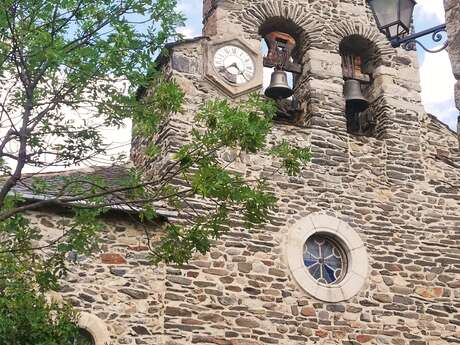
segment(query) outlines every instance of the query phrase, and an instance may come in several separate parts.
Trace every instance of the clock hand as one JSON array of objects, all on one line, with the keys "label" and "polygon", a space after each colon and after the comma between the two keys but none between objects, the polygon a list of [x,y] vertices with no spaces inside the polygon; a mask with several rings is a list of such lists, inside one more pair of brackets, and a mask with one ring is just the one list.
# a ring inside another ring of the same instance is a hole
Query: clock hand
[{"label": "clock hand", "polygon": [[245,80],[249,81],[249,80],[244,73],[245,72],[241,72],[238,74],[241,74]]},{"label": "clock hand", "polygon": [[231,67],[235,67],[238,71],[240,75],[241,74],[243,73],[236,62],[234,62],[228,66],[227,69]]},{"label": "clock hand", "polygon": [[236,62],[234,62],[228,66],[227,69],[231,67],[236,67],[236,69],[237,69],[239,73],[238,74],[243,76],[243,77],[246,81],[250,81],[249,80],[246,76],[244,71],[242,71]]}]

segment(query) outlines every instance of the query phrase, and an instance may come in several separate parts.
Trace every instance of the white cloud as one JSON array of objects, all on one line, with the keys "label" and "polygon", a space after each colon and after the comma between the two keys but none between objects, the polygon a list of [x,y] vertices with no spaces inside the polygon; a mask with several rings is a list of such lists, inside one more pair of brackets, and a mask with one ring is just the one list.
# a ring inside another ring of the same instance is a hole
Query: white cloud
[{"label": "white cloud", "polygon": [[199,7],[200,0],[180,0],[177,5],[177,9],[185,14],[192,12],[193,10],[197,8],[197,6]]},{"label": "white cloud", "polygon": [[178,29],[177,32],[183,35],[185,39],[186,38],[191,38],[195,36],[195,31],[193,27],[186,26]]},{"label": "white cloud", "polygon": [[201,35],[202,20],[202,8],[203,0],[179,0],[176,8],[185,16],[186,20],[184,28],[179,28],[178,32],[182,34],[187,38],[197,37]]},{"label": "white cloud", "polygon": [[440,101],[444,101],[449,99],[453,99],[453,88],[455,83],[455,79],[452,73],[450,61],[447,51],[443,51],[435,54],[425,54],[423,62],[420,68],[420,75],[422,90],[422,95],[423,103],[427,103]]},{"label": "white cloud", "polygon": [[[454,90],[455,78],[453,77],[450,60],[447,52],[443,51],[439,53],[426,53],[422,49],[418,49],[418,55],[420,63],[420,78],[422,91],[421,95],[423,104],[426,111],[436,116],[442,121],[449,125],[452,129],[456,130],[458,111],[455,107],[454,94]],[[445,14],[442,0],[419,0],[418,5],[414,13],[414,20],[415,28],[417,32],[445,22]],[[428,38],[422,39],[423,43],[430,48],[437,47],[431,40],[430,35]]]},{"label": "white cloud", "polygon": [[413,15],[417,16],[418,20],[422,22],[425,21],[431,17],[435,16],[440,23],[445,21],[445,12],[442,0],[418,0],[417,3],[418,4]]}]

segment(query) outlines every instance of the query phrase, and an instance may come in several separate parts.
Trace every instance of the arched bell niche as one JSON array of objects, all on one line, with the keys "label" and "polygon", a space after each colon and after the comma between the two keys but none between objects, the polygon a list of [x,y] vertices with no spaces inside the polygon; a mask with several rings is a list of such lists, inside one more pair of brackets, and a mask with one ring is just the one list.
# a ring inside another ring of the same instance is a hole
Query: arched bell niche
[{"label": "arched bell niche", "polygon": [[282,32],[288,34],[293,37],[296,42],[296,46],[292,54],[293,60],[299,63],[302,63],[302,58],[304,45],[304,41],[305,37],[304,30],[300,27],[291,19],[279,16],[275,17],[268,17],[259,27],[259,35],[263,38],[268,34],[272,32]]},{"label": "arched bell niche", "polygon": [[289,59],[285,66],[284,72],[287,76],[287,86],[293,90],[293,95],[287,98],[276,100],[278,111],[275,121],[296,124],[300,124],[304,118],[307,105],[305,101],[309,98],[305,95],[305,88],[301,87],[303,76],[303,53],[304,49],[303,32],[292,20],[281,17],[270,17],[259,27],[259,34],[261,38],[261,51],[264,58],[264,90],[271,86],[272,76],[275,70],[274,66],[271,62],[269,56],[270,47],[274,44],[277,45],[279,50],[284,50],[291,45],[295,46],[289,54]]},{"label": "arched bell niche", "polygon": [[[331,27],[326,27],[323,33],[329,47],[337,51],[342,56],[342,68],[344,61],[344,55],[349,54],[359,56],[361,60],[360,69],[361,73],[368,76],[369,81],[360,82],[360,87],[363,95],[369,103],[368,109],[360,115],[354,117],[354,121],[361,121],[360,128],[347,117],[347,124],[349,133],[353,135],[362,135],[371,136],[381,140],[388,136],[388,128],[391,128],[391,120],[392,116],[388,102],[384,85],[389,86],[394,82],[388,79],[384,71],[390,63],[394,55],[394,50],[388,43],[385,37],[373,26],[366,22],[362,22],[357,20],[348,20],[335,22]],[[346,80],[347,76],[341,76]]]},{"label": "arched bell niche", "polygon": [[339,50],[342,60],[342,70],[344,81],[344,96],[347,100],[345,110],[345,114],[347,121],[347,130],[350,134],[366,136],[375,136],[376,123],[377,119],[375,105],[372,98],[373,79],[373,75],[378,62],[378,56],[376,48],[373,42],[358,34],[354,34],[341,39],[339,46]]},{"label": "arched bell niche", "polygon": [[[319,25],[316,19],[304,4],[294,3],[287,5],[285,1],[281,0],[275,0],[268,2],[256,2],[246,8],[239,16],[245,32],[254,37],[260,37],[263,54],[264,37],[271,32],[283,32],[290,35],[296,42],[296,46],[291,55],[292,59],[290,62],[301,65],[301,72],[293,75],[290,82],[294,90],[294,94],[291,100],[285,100],[279,106],[279,115],[276,120],[282,122],[286,122],[297,125],[306,126],[312,113],[311,108],[311,92],[309,76],[308,56],[307,51],[311,48],[312,42],[318,41],[323,25]],[[266,80],[268,81],[271,71],[266,70]],[[285,111],[287,106],[288,112]]]}]

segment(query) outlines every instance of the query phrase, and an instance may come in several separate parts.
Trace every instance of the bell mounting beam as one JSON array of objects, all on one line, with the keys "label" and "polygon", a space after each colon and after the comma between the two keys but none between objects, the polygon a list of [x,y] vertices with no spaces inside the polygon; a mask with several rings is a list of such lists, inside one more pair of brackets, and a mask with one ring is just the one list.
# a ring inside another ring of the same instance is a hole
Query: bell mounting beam
[{"label": "bell mounting beam", "polygon": [[301,65],[293,62],[291,60],[292,53],[296,45],[296,42],[294,38],[288,34],[281,32],[271,32],[264,37],[268,47],[268,53],[266,57],[264,57],[263,62],[264,67],[273,67],[278,70],[282,70],[293,73],[300,74],[302,70]]}]

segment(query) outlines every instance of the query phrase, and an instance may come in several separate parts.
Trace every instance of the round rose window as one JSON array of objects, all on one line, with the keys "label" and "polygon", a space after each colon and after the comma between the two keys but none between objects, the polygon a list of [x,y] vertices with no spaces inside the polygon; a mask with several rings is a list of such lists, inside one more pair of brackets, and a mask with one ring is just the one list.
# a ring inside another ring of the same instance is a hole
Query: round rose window
[{"label": "round rose window", "polygon": [[341,246],[336,242],[327,237],[320,234],[314,234],[313,236],[309,237],[304,245],[303,262],[309,273],[318,283],[329,285],[335,284],[341,281],[346,272],[346,256]]},{"label": "round rose window", "polygon": [[318,300],[333,303],[348,300],[359,293],[366,283],[368,279],[369,266],[366,248],[357,231],[340,219],[326,214],[314,213],[300,219],[290,227],[287,242],[286,254],[289,267],[295,280],[303,290]]}]

